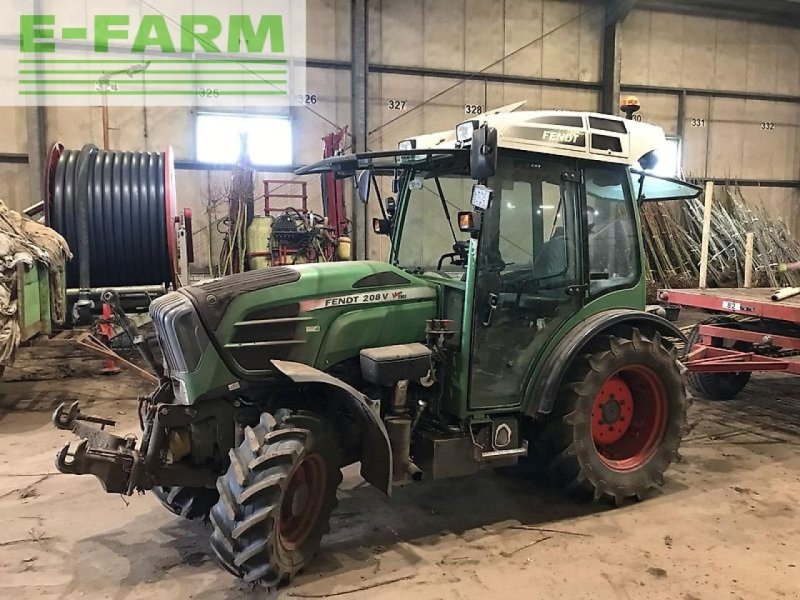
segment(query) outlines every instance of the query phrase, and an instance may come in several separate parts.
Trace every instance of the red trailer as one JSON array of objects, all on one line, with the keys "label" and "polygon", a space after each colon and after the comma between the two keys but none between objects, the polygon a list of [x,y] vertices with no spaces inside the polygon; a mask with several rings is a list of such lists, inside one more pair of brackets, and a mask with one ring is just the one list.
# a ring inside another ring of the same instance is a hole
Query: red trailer
[{"label": "red trailer", "polygon": [[764,288],[660,290],[658,298],[662,304],[715,313],[710,318],[699,323],[690,334],[684,356],[684,362],[689,372],[689,382],[700,392],[713,399],[730,399],[743,389],[754,372],[779,371],[800,375],[800,362],[791,359],[800,355],[800,295],[776,302],[771,299],[773,290]]}]

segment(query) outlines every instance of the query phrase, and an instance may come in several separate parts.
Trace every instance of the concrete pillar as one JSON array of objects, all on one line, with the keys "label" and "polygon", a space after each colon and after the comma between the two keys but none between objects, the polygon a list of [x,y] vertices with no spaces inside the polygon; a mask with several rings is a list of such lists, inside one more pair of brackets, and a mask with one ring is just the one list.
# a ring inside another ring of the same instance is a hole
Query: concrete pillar
[{"label": "concrete pillar", "polygon": [[[45,200],[44,179],[43,167],[46,153],[46,126],[45,109],[40,106],[26,106],[26,115],[27,145],[30,198],[20,203],[22,209],[27,208]],[[34,0],[32,7],[32,14],[43,14],[42,0]],[[35,58],[42,58],[41,54],[36,53]]]},{"label": "concrete pillar", "polygon": [[[352,113],[350,130],[353,137],[353,152],[365,152],[367,148],[367,140],[368,134],[367,127],[368,53],[368,21],[367,0],[353,0],[352,5],[351,53],[352,69],[352,100],[351,109]],[[362,204],[353,185],[352,210],[353,232],[352,236],[353,248],[353,257],[357,260],[364,260],[367,256],[367,207]]]},{"label": "concrete pillar", "polygon": [[30,187],[30,198],[21,202],[20,207],[24,209],[45,200],[44,179],[44,163],[46,152],[45,116],[43,107],[35,106],[27,106],[26,111],[28,168]]},{"label": "concrete pillar", "polygon": [[621,51],[622,41],[622,27],[624,20],[633,8],[637,0],[609,0],[606,7],[606,16],[603,37],[603,47],[602,80],[603,86],[601,98],[601,112],[614,115],[619,113],[620,90],[621,84],[622,55]]},{"label": "concrete pillar", "polygon": [[622,59],[621,54],[622,21],[617,21],[605,24],[603,38],[603,58],[602,79],[603,83],[601,105],[601,112],[614,115],[619,113]]}]

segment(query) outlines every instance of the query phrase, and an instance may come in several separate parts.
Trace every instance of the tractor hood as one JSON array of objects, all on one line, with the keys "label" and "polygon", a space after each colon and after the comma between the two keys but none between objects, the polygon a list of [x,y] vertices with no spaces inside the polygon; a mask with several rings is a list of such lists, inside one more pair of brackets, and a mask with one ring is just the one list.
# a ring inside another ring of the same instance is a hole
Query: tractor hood
[{"label": "tractor hood", "polygon": [[437,290],[432,284],[383,262],[362,261],[356,262],[324,263],[277,267],[235,275],[182,289],[179,293],[191,301],[205,330],[224,363],[239,379],[260,378],[272,374],[271,360],[287,360],[310,365],[324,370],[347,359],[357,357],[361,349],[379,346],[424,341],[426,320],[437,316]]}]

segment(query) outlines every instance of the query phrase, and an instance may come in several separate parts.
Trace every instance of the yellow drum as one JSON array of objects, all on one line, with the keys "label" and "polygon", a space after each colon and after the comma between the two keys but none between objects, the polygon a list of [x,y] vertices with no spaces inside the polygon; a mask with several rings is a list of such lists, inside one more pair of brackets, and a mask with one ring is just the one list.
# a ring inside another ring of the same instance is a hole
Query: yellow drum
[{"label": "yellow drum", "polygon": [[248,265],[250,270],[255,270],[267,268],[271,265],[271,258],[269,244],[271,236],[273,218],[269,216],[255,216],[247,232]]},{"label": "yellow drum", "polygon": [[338,238],[337,243],[337,256],[340,261],[348,261],[352,260],[351,255],[351,247],[352,245],[350,237],[343,236]]}]

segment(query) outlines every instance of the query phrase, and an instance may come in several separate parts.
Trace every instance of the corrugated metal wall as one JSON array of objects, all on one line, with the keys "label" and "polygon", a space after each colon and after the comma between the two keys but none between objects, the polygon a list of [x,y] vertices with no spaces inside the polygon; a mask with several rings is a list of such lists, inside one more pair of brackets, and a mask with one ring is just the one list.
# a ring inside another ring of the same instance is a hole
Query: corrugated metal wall
[{"label": "corrugated metal wall", "polygon": [[[369,0],[370,36],[369,149],[394,149],[398,141],[411,135],[453,128],[474,107],[491,108],[522,100],[531,108],[598,110],[604,12],[595,2],[548,0]],[[622,86],[634,87],[643,104],[642,117],[663,127],[669,136],[683,132],[683,167],[687,175],[697,177],[800,180],[800,103],[713,96],[707,90],[800,97],[800,28],[637,10],[628,16],[623,29]],[[308,56],[313,66],[308,69],[307,91],[318,98],[313,106],[292,109],[295,164],[309,163],[321,157],[323,135],[350,122],[350,0],[308,0]],[[195,159],[194,110],[178,108],[111,108],[111,142],[115,148],[157,150],[172,144],[179,159]],[[55,108],[46,110],[47,139],[75,147],[102,140],[100,108]],[[178,186],[180,201],[201,215],[209,187],[221,185],[229,175],[223,172],[179,171]],[[797,189],[748,187],[746,197],[763,203],[791,222],[800,234],[800,196]],[[0,108],[0,153],[25,153],[27,149],[24,108]],[[30,204],[27,166],[0,163],[0,196],[19,209]],[[198,258],[205,262],[208,233],[198,235]],[[319,185],[314,181],[309,187],[313,207],[320,211]],[[385,246],[371,239],[371,257],[385,257]],[[679,121],[681,89],[688,88],[682,125]],[[462,73],[489,73],[488,82],[476,77],[465,80]],[[289,173],[272,173],[272,177],[290,179]],[[439,71],[426,75],[418,69]]]}]

